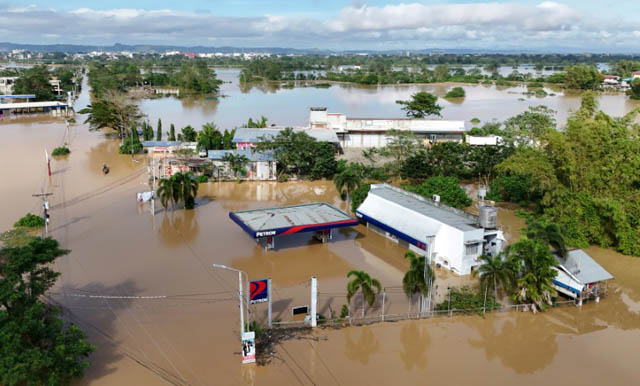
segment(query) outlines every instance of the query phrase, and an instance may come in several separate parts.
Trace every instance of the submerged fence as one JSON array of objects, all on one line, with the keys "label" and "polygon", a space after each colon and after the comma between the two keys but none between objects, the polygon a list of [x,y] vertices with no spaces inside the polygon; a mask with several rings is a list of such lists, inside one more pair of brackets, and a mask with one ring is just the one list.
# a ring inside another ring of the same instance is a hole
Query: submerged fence
[{"label": "submerged fence", "polygon": [[[318,292],[317,316],[318,326],[335,326],[354,325],[422,319],[435,317],[503,312],[516,311],[531,311],[533,304],[518,304],[502,305],[498,307],[484,307],[464,309],[455,308],[440,310],[431,309],[427,310],[421,310],[421,296],[415,296],[410,299],[406,296],[401,287],[386,287],[376,298],[375,303],[371,306],[367,305],[359,292],[349,303],[344,292]],[[272,327],[297,327],[308,325],[308,315],[293,315],[291,311],[293,307],[309,305],[309,285],[299,285],[281,288],[274,287]],[[262,308],[254,308],[251,313],[251,319],[263,325],[267,325],[267,318],[266,307]],[[574,300],[564,300],[555,303],[550,307],[554,307],[577,304]],[[342,310],[343,306],[347,307],[348,311],[346,315]]]}]

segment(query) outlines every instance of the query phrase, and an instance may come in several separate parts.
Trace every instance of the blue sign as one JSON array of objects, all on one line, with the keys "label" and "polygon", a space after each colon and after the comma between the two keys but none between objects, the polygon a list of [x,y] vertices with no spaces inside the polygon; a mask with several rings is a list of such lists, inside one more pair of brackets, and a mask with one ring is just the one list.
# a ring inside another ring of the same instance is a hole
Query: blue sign
[{"label": "blue sign", "polygon": [[261,279],[263,280],[250,281],[250,296],[249,303],[252,304],[267,302],[268,300],[268,285],[269,279]]}]

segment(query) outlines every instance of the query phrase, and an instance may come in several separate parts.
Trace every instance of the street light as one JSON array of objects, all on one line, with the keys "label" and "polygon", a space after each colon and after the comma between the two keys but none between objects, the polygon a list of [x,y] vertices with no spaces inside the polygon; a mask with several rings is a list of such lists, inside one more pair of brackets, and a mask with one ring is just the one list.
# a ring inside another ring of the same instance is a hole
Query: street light
[{"label": "street light", "polygon": [[[241,338],[245,331],[244,318],[244,308],[243,291],[242,274],[244,274],[248,281],[248,275],[243,271],[220,264],[212,264],[213,268],[218,268],[225,269],[233,271],[238,272],[239,286],[239,293],[238,291],[240,306],[240,320],[241,328],[240,330],[241,334]],[[247,306],[247,319],[248,317],[248,304]]]}]

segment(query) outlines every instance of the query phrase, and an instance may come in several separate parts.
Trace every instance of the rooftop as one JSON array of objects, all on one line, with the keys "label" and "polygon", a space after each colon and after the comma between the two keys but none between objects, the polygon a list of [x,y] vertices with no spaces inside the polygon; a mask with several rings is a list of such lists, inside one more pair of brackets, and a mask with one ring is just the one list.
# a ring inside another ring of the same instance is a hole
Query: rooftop
[{"label": "rooftop", "polygon": [[568,272],[574,276],[583,284],[591,283],[613,279],[613,276],[608,272],[594,260],[588,254],[582,250],[572,250],[568,252],[566,260],[556,256],[556,259]]},{"label": "rooftop", "polygon": [[255,152],[249,149],[238,149],[234,150],[208,150],[208,158],[214,160],[221,160],[227,154],[232,154],[243,155],[251,161],[255,162],[262,161],[275,161],[274,153],[268,152]]},{"label": "rooftop", "polygon": [[346,213],[335,207],[327,203],[313,203],[282,207],[230,212],[230,217],[247,231],[255,237],[262,237],[262,232],[270,232],[266,235],[287,234],[301,232],[308,230],[315,230],[318,228],[326,228],[357,225],[358,221]]},{"label": "rooftop", "polygon": [[[407,209],[413,212],[433,219],[463,231],[467,231],[479,229],[478,221],[478,217],[461,210],[436,202],[421,196],[387,184],[372,185],[368,195],[376,196]],[[378,208],[387,211],[393,211],[393,208],[388,207]],[[370,216],[370,214],[364,213]]]},{"label": "rooftop", "polygon": [[143,141],[141,142],[144,148],[145,147],[171,147],[178,146],[182,144],[182,142],[178,141]]},{"label": "rooftop", "polygon": [[4,103],[0,104],[0,109],[9,109],[30,108],[38,108],[63,107],[67,107],[68,104],[57,101],[43,101],[41,102],[31,102],[9,103]]},{"label": "rooftop", "polygon": [[[285,129],[285,127],[273,127],[269,128],[237,128],[232,142],[237,143],[241,142],[248,143],[254,143],[261,142],[261,137],[273,137]],[[334,131],[325,129],[311,129],[299,127],[295,127],[292,129],[296,132],[304,132],[318,141],[322,142],[324,141],[332,143],[338,143],[339,141]]]}]

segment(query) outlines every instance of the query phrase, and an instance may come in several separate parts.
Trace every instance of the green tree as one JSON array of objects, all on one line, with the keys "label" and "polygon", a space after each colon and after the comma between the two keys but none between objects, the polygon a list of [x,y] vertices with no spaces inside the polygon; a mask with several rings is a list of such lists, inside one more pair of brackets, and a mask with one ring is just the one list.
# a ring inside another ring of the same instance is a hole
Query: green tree
[{"label": "green tree", "polygon": [[413,154],[418,150],[419,146],[417,137],[410,130],[399,130],[393,129],[387,131],[386,135],[387,139],[386,145],[378,151],[384,156],[393,157],[398,165],[408,157]]},{"label": "green tree", "polygon": [[156,136],[156,141],[162,141],[162,125],[160,117],[158,120]]},{"label": "green tree", "polygon": [[446,93],[445,98],[464,98],[466,95],[464,88],[460,87],[455,87]]},{"label": "green tree", "polygon": [[223,148],[223,137],[215,123],[211,122],[203,125],[201,130],[198,134],[197,141],[199,149],[212,150],[219,150]]},{"label": "green tree", "polygon": [[197,138],[197,132],[194,128],[189,125],[181,129],[181,133],[179,134],[178,135],[178,140],[184,142],[196,142]]},{"label": "green tree", "polygon": [[195,206],[195,196],[197,195],[199,183],[193,176],[191,172],[184,173],[178,172],[168,178],[163,178],[158,182],[159,187],[157,191],[159,198],[165,210],[171,202],[173,209],[181,202],[184,202],[185,209],[193,209]]},{"label": "green tree", "polygon": [[516,290],[513,296],[514,300],[521,303],[532,303],[532,311],[543,310],[552,304],[552,298],[558,295],[553,287],[552,279],[557,275],[557,271],[553,269],[557,264],[548,247],[539,241],[528,239],[525,237],[520,240],[509,247],[509,254],[512,262],[512,266],[518,268],[518,278],[516,284]]},{"label": "green tree", "polygon": [[56,240],[29,237],[20,245],[3,247],[0,251],[0,334],[2,340],[0,347],[0,383],[8,385],[24,384],[33,385],[65,385],[70,383],[71,378],[81,376],[88,365],[87,358],[95,348],[85,341],[85,334],[73,324],[66,325],[60,318],[58,309],[44,303],[41,299],[54,284],[60,274],[50,268],[55,259],[70,252],[59,248]]},{"label": "green tree", "polygon": [[255,121],[251,118],[249,118],[247,123],[245,127],[250,128],[266,128],[267,126],[267,118],[261,115],[260,119],[256,119]]},{"label": "green tree", "polygon": [[442,203],[457,208],[463,208],[471,205],[472,201],[467,195],[464,189],[460,187],[458,178],[452,177],[437,176],[427,179],[423,184],[413,186],[409,185],[405,188],[410,191],[421,195],[430,199],[435,195],[439,195]]},{"label": "green tree", "polygon": [[24,70],[20,76],[16,81],[14,85],[13,92],[15,94],[35,94],[35,101],[50,101],[55,99],[51,84],[49,82],[51,79],[51,75],[46,66],[42,65],[43,66],[35,66],[29,69]]},{"label": "green tree", "polygon": [[168,140],[171,141],[176,141],[175,128],[174,124],[172,123],[170,127],[169,135]]},{"label": "green tree", "polygon": [[370,183],[361,184],[361,185],[353,191],[351,198],[351,211],[355,213],[357,209],[364,201],[367,197],[371,187]]},{"label": "green tree", "polygon": [[332,179],[337,170],[337,162],[335,157],[336,149],[333,145],[327,142],[315,142],[313,151],[314,155],[314,163],[311,172],[311,178],[316,179],[325,178]]},{"label": "green tree", "polygon": [[239,179],[239,174],[244,171],[246,166],[250,160],[243,154],[238,154],[228,153],[223,156],[222,161],[228,162],[230,167],[233,172],[235,177]]},{"label": "green tree", "polygon": [[501,286],[504,290],[509,290],[515,283],[515,274],[513,265],[506,261],[506,255],[502,254],[499,254],[493,257],[482,254],[479,258],[481,264],[473,272],[473,277],[479,277],[480,281],[480,287],[488,291],[493,290],[495,299],[498,299],[498,290]]},{"label": "green tree", "polygon": [[631,82],[630,86],[630,90],[628,91],[628,95],[633,99],[640,99],[640,78],[637,78]]},{"label": "green tree", "polygon": [[565,239],[563,233],[558,225],[547,220],[542,220],[529,220],[524,230],[524,234],[530,239],[538,241],[546,245],[550,245],[560,256],[565,257],[567,256],[567,249]]},{"label": "green tree", "polygon": [[361,172],[353,165],[355,164],[350,164],[346,169],[339,173],[334,176],[334,183],[338,191],[342,196],[346,196],[347,201],[349,208],[350,206],[351,196],[352,192],[356,190],[362,183],[362,177]]},{"label": "green tree", "polygon": [[429,296],[429,281],[433,283],[435,276],[432,270],[431,266],[425,264],[425,257],[423,256],[417,257],[413,251],[407,251],[404,256],[410,263],[410,267],[403,277],[403,290],[405,294],[409,299],[416,294],[420,294],[425,297]]},{"label": "green tree", "polygon": [[131,102],[124,94],[111,91],[106,91],[103,98],[97,98],[85,108],[79,111],[80,114],[88,114],[85,123],[89,123],[91,130],[99,130],[105,128],[110,128],[118,132],[120,138],[123,138],[128,128],[133,124],[137,123],[144,115],[141,113],[137,104]]},{"label": "green tree", "polygon": [[595,90],[600,86],[604,78],[594,67],[584,64],[579,64],[577,65],[566,67],[565,80],[565,87],[572,89]]},{"label": "green tree", "polygon": [[438,64],[434,69],[434,81],[437,82],[445,82],[449,77],[449,73],[450,69],[448,65],[444,64]]},{"label": "green tree", "polygon": [[255,149],[259,152],[269,152],[273,154],[277,162],[278,173],[281,178],[284,175],[290,175],[307,176],[311,174],[316,161],[316,140],[303,131],[295,131],[291,128],[287,128],[274,136],[263,136]]},{"label": "green tree", "polygon": [[144,148],[140,142],[139,138],[135,124],[131,126],[130,135],[124,140],[122,145],[121,145],[119,150],[120,154],[130,154],[133,156],[134,153],[139,153]]},{"label": "green tree", "polygon": [[351,299],[360,291],[369,307],[373,306],[376,300],[376,295],[380,293],[382,288],[380,282],[376,279],[372,278],[368,273],[358,270],[352,270],[347,273],[347,278],[354,277],[347,283],[347,302],[350,304]]},{"label": "green tree", "polygon": [[411,96],[411,100],[406,101],[398,100],[395,103],[402,105],[402,110],[405,110],[407,116],[413,118],[423,118],[426,116],[433,115],[440,116],[441,106],[437,104],[437,97],[434,95],[427,92],[419,92]]}]

